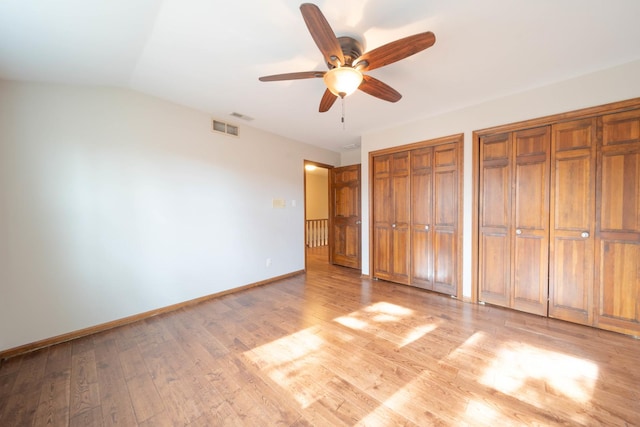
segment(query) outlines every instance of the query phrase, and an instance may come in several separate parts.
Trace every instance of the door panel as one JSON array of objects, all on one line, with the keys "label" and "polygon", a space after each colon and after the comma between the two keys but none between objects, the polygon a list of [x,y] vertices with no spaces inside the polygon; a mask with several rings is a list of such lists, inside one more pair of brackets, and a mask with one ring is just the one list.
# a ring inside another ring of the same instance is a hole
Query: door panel
[{"label": "door panel", "polygon": [[512,249],[513,257],[512,282],[513,290],[511,302],[512,307],[527,312],[543,315],[548,315],[548,264],[549,242],[549,175],[551,135],[547,126],[513,133],[515,151],[514,168],[512,223],[516,230],[512,234]]},{"label": "door panel", "polygon": [[506,307],[510,307],[511,289],[510,240],[505,232],[498,232],[492,234],[485,230],[481,235],[480,248],[480,257],[479,261],[481,266],[479,280],[481,285],[479,296],[479,301]]},{"label": "door panel", "polygon": [[392,155],[392,171],[391,175],[392,185],[392,199],[393,221],[391,225],[392,231],[392,276],[390,280],[401,283],[408,284],[410,277],[410,214],[410,177],[409,173],[410,165],[409,152],[400,152]]},{"label": "door panel", "polygon": [[375,268],[374,273],[374,277],[375,277],[387,280],[391,280],[392,276],[392,248],[391,244],[392,240],[390,227],[384,227],[374,226],[374,238],[375,244],[373,253],[374,255],[374,264]]},{"label": "door panel", "polygon": [[548,279],[547,275],[548,267],[548,241],[547,236],[538,236],[530,234],[516,236],[514,245],[512,279],[513,283],[512,302],[511,306],[517,310],[547,316],[547,287]]},{"label": "door panel", "polygon": [[596,248],[595,325],[607,329],[640,336],[640,109],[622,113],[607,115],[602,118],[602,145],[599,150],[596,192],[597,204],[600,208],[596,215]]},{"label": "door panel", "polygon": [[457,144],[445,144],[434,148],[433,213],[433,243],[434,259],[433,266],[434,290],[457,297],[457,278],[456,273],[458,260],[456,255],[457,251],[457,246],[458,194],[458,172],[457,159],[459,154]]},{"label": "door panel", "polygon": [[374,239],[373,250],[374,267],[373,276],[389,280],[392,271],[391,262],[391,226],[393,219],[393,213],[391,203],[391,156],[387,155],[374,158],[372,163],[373,179],[373,191],[374,195],[373,202],[373,241]]},{"label": "door panel", "polygon": [[330,169],[330,179],[331,197],[330,201],[332,230],[331,253],[330,259],[333,264],[359,269],[361,268],[361,202],[360,191],[361,187],[360,176],[360,164]]},{"label": "door panel", "polygon": [[592,324],[594,258],[595,226],[595,171],[596,119],[586,119],[557,124],[552,127],[552,154],[550,223],[551,234],[550,245],[549,316],[565,320],[588,325]]},{"label": "door panel", "polygon": [[600,265],[601,273],[601,283],[605,285],[601,289],[599,309],[598,313],[600,322],[623,326],[624,323],[637,324],[640,320],[640,239],[635,242],[621,242],[602,240],[602,245]]},{"label": "door panel", "polygon": [[434,290],[446,294],[456,296],[457,291],[455,270],[456,272],[456,240],[453,230],[443,231],[445,230],[437,231],[434,237]]},{"label": "door panel", "polygon": [[411,152],[411,189],[412,233],[411,237],[412,271],[411,283],[415,286],[433,291],[433,258],[432,229],[433,225],[431,201],[433,197],[432,184],[432,169],[433,147],[422,148]]},{"label": "door panel", "polygon": [[479,300],[485,302],[506,307],[510,307],[511,293],[511,226],[511,152],[512,140],[510,132],[481,138],[480,145],[480,188],[481,188],[479,221],[480,225],[479,248]]},{"label": "door panel", "polygon": [[412,274],[411,283],[418,287],[430,290],[434,290],[433,281],[433,255],[432,234],[430,230],[422,229],[415,227],[412,230]]}]

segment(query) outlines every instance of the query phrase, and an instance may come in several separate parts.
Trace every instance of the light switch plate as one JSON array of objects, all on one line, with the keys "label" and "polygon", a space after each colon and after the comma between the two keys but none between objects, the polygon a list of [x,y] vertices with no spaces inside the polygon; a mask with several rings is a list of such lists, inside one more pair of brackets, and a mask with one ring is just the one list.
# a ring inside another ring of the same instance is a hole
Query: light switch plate
[{"label": "light switch plate", "polygon": [[279,209],[287,207],[286,206],[286,200],[284,199],[272,199],[272,207],[275,208],[279,208]]}]

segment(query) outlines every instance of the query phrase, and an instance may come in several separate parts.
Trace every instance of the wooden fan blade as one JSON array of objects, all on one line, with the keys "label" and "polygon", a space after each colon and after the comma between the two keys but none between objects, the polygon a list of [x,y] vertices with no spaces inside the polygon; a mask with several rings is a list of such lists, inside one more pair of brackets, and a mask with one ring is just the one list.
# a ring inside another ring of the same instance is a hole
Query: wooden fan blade
[{"label": "wooden fan blade", "polygon": [[319,108],[319,112],[325,112],[329,110],[335,102],[337,98],[337,96],[327,89],[326,89],[324,94],[321,100]]},{"label": "wooden fan blade", "polygon": [[326,62],[336,66],[345,64],[344,58],[340,44],[328,22],[318,7],[314,4],[308,3],[303,3],[300,7],[304,20],[311,35],[324,57]]},{"label": "wooden fan blade", "polygon": [[402,95],[394,89],[379,80],[367,75],[363,75],[363,80],[358,89],[368,94],[386,101],[393,102],[399,101],[402,97]]},{"label": "wooden fan blade", "polygon": [[417,34],[400,39],[377,48],[365,53],[356,60],[354,66],[362,71],[371,70],[385,66],[415,54],[432,46],[435,42],[435,35],[431,32],[426,32]]},{"label": "wooden fan blade", "polygon": [[305,72],[298,72],[281,74],[259,77],[259,80],[265,82],[274,81],[291,80],[313,78],[322,78],[326,72],[323,71],[309,71]]}]

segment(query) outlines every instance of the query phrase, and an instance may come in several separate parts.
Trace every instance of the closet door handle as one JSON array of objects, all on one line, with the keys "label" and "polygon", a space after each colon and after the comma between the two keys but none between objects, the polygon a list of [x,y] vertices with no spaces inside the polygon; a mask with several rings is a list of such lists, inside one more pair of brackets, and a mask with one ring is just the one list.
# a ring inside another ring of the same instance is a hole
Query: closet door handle
[{"label": "closet door handle", "polygon": [[582,231],[581,236],[583,238],[588,238],[590,236],[589,232],[585,232],[587,231],[583,232]]},{"label": "closet door handle", "polygon": [[396,223],[392,224],[392,228],[396,228],[396,224],[394,224]]},{"label": "closet door handle", "polygon": [[516,235],[520,235],[522,234],[522,230],[520,229],[516,229]]},{"label": "closet door handle", "polygon": [[363,221],[357,220],[356,223],[356,225],[360,225],[362,222]]},{"label": "closet door handle", "polygon": [[430,230],[430,226],[429,225],[425,225],[425,230],[428,231]]}]

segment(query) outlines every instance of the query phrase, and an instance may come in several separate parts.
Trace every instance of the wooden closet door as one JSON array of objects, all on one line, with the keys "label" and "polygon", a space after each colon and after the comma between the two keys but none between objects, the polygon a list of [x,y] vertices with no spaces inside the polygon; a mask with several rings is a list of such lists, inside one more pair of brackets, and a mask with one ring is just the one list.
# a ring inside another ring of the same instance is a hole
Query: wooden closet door
[{"label": "wooden closet door", "polygon": [[409,284],[410,246],[409,226],[410,222],[410,196],[409,151],[393,154],[374,157],[373,165],[374,187],[374,277],[405,284]]},{"label": "wooden closet door", "polygon": [[432,201],[433,211],[433,290],[453,296],[457,296],[457,240],[458,204],[458,144],[452,143],[439,145],[434,147],[433,154],[434,171],[433,176],[433,197]]},{"label": "wooden closet door", "polygon": [[549,216],[550,126],[514,132],[513,138],[514,154],[512,208],[512,222],[514,230],[511,236],[512,258],[512,266],[511,277],[512,285],[511,306],[517,310],[546,316],[548,312]]},{"label": "wooden closet door", "polygon": [[433,176],[433,147],[411,150],[411,247],[412,258],[411,269],[412,273],[411,284],[418,287],[430,290],[434,290],[433,279],[433,235],[432,202],[433,192],[432,188]]},{"label": "wooden closet door", "polygon": [[596,193],[596,201],[598,208],[596,220],[596,302],[595,325],[602,328],[640,336],[640,109],[626,112],[602,116],[602,144],[599,148]]},{"label": "wooden closet door", "polygon": [[511,293],[511,236],[511,161],[512,141],[510,132],[482,137],[480,141],[480,178],[479,186],[480,190],[479,209],[479,301],[506,307],[510,307]]},{"label": "wooden closet door", "polygon": [[591,118],[552,125],[552,152],[550,225],[549,316],[569,321],[588,325],[592,324],[594,256],[595,204],[595,177],[596,119]]}]

